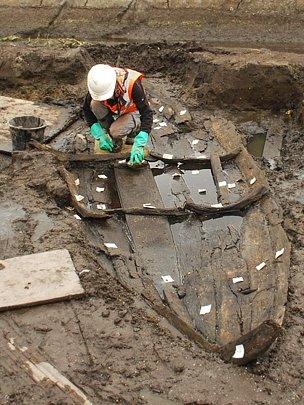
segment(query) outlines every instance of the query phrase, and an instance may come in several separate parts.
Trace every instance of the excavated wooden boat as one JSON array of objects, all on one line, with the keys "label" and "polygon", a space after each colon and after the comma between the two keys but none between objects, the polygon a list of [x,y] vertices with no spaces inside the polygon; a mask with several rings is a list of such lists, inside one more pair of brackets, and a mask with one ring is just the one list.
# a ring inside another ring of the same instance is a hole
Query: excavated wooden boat
[{"label": "excavated wooden boat", "polygon": [[[170,101],[172,108],[154,105],[157,112],[151,138],[149,164],[136,171],[129,169],[124,160],[129,155],[129,151],[117,154],[95,154],[91,153],[67,154],[32,140],[33,147],[55,154],[61,163],[61,171],[70,189],[71,200],[86,227],[91,243],[96,246],[99,263],[127,288],[142,296],[154,309],[190,339],[206,350],[219,353],[225,360],[245,364],[255,359],[267,350],[279,335],[284,316],[287,298],[290,246],[281,224],[282,214],[271,194],[264,175],[242,144],[242,139],[231,122],[214,116],[204,117],[202,128],[181,133],[176,126],[187,124],[191,119],[189,112],[177,103]],[[46,142],[66,128],[66,110],[60,112],[64,119],[60,130],[47,137]],[[21,105],[24,110],[24,101],[7,99],[6,103]],[[30,113],[33,106],[26,104]]]},{"label": "excavated wooden boat", "polygon": [[[192,139],[186,139],[183,134],[172,139],[166,127],[164,135],[153,131],[149,164],[136,171],[129,169],[123,160],[129,153],[113,155],[96,155],[80,154],[60,157],[70,163],[62,172],[69,186],[74,206],[85,221],[91,241],[98,249],[100,264],[112,274],[127,288],[142,296],[155,310],[189,338],[206,350],[219,353],[224,360],[245,364],[255,359],[267,350],[279,335],[284,316],[287,298],[290,246],[281,224],[283,214],[272,197],[264,175],[242,144],[240,137],[232,123],[220,118],[210,117],[202,131],[195,132]],[[205,142],[208,146],[203,154],[192,149],[200,142]],[[78,194],[86,197],[79,202]]]}]

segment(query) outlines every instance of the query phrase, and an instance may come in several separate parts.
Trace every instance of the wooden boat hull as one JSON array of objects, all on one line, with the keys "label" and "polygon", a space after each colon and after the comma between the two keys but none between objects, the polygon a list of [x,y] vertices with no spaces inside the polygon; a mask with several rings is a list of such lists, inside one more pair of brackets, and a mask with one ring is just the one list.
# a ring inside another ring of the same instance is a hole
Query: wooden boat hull
[{"label": "wooden boat hull", "polygon": [[[206,350],[219,353],[223,359],[240,364],[245,364],[255,359],[266,351],[279,335],[284,316],[287,299],[290,245],[281,224],[282,220],[281,211],[272,197],[265,176],[245,149],[240,147],[241,141],[234,127],[221,118],[210,121],[209,131],[230,158],[241,174],[242,191],[238,199],[231,202],[229,192],[218,185],[223,183],[222,174],[226,169],[229,175],[229,159],[221,158],[215,153],[202,161],[193,163],[207,166],[211,169],[217,190],[219,205],[200,205],[191,200],[191,193],[184,193],[183,189],[176,191],[176,195],[186,197],[182,206],[170,208],[165,207],[151,169],[147,166],[135,172],[113,160],[102,159],[69,157],[73,173],[62,170],[73,196],[77,193],[87,197],[81,203],[72,198],[75,207],[83,217],[90,218],[91,239],[109,260],[100,259],[100,263],[127,288],[142,296],[155,310],[189,338]],[[115,185],[120,207],[98,211],[95,205],[100,202],[111,204],[111,188]],[[112,185],[101,197],[94,189],[99,182],[97,173],[105,173]],[[106,242],[114,242],[118,248],[107,248]],[[175,163],[189,158],[174,156]],[[72,185],[77,177],[81,181],[79,186]],[[154,151],[153,156],[161,157]]]}]

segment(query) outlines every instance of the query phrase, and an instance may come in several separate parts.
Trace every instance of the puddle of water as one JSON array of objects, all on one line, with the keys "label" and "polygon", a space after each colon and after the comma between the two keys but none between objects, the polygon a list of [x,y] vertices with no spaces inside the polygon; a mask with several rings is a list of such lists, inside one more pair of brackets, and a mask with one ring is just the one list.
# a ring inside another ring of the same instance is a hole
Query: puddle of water
[{"label": "puddle of water", "polygon": [[[202,169],[193,168],[189,170],[184,170],[183,178],[186,184],[189,189],[191,198],[195,204],[215,204],[218,202],[218,198],[217,193],[212,174],[211,169],[204,168]],[[201,194],[197,191],[200,189],[206,189],[206,194]],[[196,174],[192,174],[193,170],[197,170],[199,172]]]},{"label": "puddle of water", "polygon": [[257,134],[253,136],[253,137],[247,145],[247,149],[249,153],[253,156],[258,157],[262,157],[266,140],[266,134]]},{"label": "puddle of water", "polygon": [[[150,166],[152,170],[154,177],[164,203],[165,207],[170,208],[183,205],[188,193],[195,204],[206,205],[215,204],[218,202],[217,193],[212,174],[211,169],[195,165],[190,165],[182,164],[178,169],[177,165],[173,165],[164,167],[163,162],[150,162]],[[175,173],[180,173],[181,177],[175,179],[171,176]],[[206,189],[206,193],[198,193],[201,189]],[[176,192],[180,189],[179,193]]]},{"label": "puddle of water", "polygon": [[229,215],[211,219],[203,222],[203,227],[206,232],[210,232],[219,230],[223,230],[229,226],[233,226],[237,231],[240,231],[242,226],[243,221],[243,217],[241,216]]},{"label": "puddle of water", "polygon": [[[180,205],[178,199],[173,195],[171,191],[172,189],[172,182],[174,181],[178,181],[172,178],[172,173],[174,172],[169,171],[171,172],[164,172],[161,174],[155,175],[154,178],[162,198],[165,207],[168,208],[173,208]],[[153,171],[154,175],[155,171]]]},{"label": "puddle of water", "polygon": [[0,238],[5,238],[14,234],[13,226],[13,222],[16,220],[24,218],[26,216],[26,212],[22,209],[22,207],[16,204],[12,203],[9,206],[5,204],[0,206],[0,220],[1,224],[0,231]]},{"label": "puddle of water", "polygon": [[34,232],[31,238],[32,242],[36,242],[37,241],[49,231],[53,228],[54,224],[53,222],[44,211],[35,215],[34,214],[34,218],[37,222]]}]

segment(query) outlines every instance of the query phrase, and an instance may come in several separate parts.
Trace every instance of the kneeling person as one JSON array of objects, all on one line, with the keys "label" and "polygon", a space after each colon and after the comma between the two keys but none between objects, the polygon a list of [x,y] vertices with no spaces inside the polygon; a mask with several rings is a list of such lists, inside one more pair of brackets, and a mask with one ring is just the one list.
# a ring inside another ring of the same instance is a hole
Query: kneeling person
[{"label": "kneeling person", "polygon": [[103,64],[99,64],[92,67],[87,76],[88,93],[85,99],[83,110],[85,119],[90,127],[91,134],[99,143],[100,149],[111,152],[117,151],[122,145],[125,136],[127,144],[133,144],[131,151],[129,163],[132,165],[141,163],[144,159],[144,148],[147,144],[153,121],[153,113],[148,103],[142,83],[143,75],[135,70],[118,68]]}]

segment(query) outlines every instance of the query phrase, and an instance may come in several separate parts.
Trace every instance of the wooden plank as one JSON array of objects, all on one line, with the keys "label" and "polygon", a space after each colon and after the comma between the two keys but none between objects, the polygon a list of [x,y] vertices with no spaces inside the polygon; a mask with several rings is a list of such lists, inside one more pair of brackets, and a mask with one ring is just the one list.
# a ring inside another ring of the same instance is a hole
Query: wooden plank
[{"label": "wooden plank", "polygon": [[[126,219],[129,230],[133,240],[136,251],[140,254],[144,266],[144,270],[153,280],[159,291],[162,291],[162,286],[164,283],[162,276],[171,276],[174,281],[179,285],[180,279],[175,249],[169,224],[167,219],[163,217],[147,216],[126,215]],[[114,170],[119,195],[122,207],[125,209],[149,203],[154,206],[163,207],[163,203],[150,168],[145,167],[137,171],[133,171],[127,168],[122,168],[116,167]]]},{"label": "wooden plank", "polygon": [[9,155],[9,157],[12,153],[12,144],[11,140],[9,140],[3,137],[0,137],[0,153],[4,154],[5,155]]},{"label": "wooden plank", "polygon": [[229,195],[227,181],[226,177],[223,172],[221,164],[220,157],[216,154],[211,154],[210,160],[211,164],[211,168],[219,199],[222,204],[229,204]]},{"label": "wooden plank", "polygon": [[[272,321],[265,321],[256,328],[245,335],[241,337],[234,342],[228,344],[221,349],[221,357],[227,361],[231,361],[236,364],[240,365],[244,365],[250,362],[265,353],[278,336],[281,334],[281,329],[278,324]],[[235,352],[238,345],[243,345],[244,354],[239,358],[234,357]]]},{"label": "wooden plank", "polygon": [[268,194],[269,190],[266,186],[259,186],[255,187],[236,202],[232,204],[226,205],[222,207],[206,206],[194,204],[189,198],[185,205],[185,208],[202,215],[221,214],[235,213],[240,212],[246,208],[252,205],[259,200],[264,196]]},{"label": "wooden plank", "polygon": [[[19,339],[6,337],[0,335],[0,343],[1,347],[0,362],[9,375],[11,380],[13,374],[15,383],[20,388],[24,386],[27,388],[31,387],[33,397],[37,399],[46,400],[46,393],[48,397],[51,391],[54,397],[58,401],[70,404],[81,404],[90,405],[92,404],[83,392],[63,375],[52,365],[46,361],[40,353],[27,343],[27,346],[20,346]],[[10,394],[10,384],[5,384],[3,387],[8,396]]]},{"label": "wooden plank", "polygon": [[164,295],[165,301],[170,308],[177,314],[179,318],[190,325],[191,325],[191,320],[188,313],[187,312],[176,292],[170,284],[164,286]]},{"label": "wooden plank", "polygon": [[[151,150],[149,154],[159,160],[161,160],[167,163],[195,163],[206,164],[206,166],[210,167],[210,158],[208,157],[202,158],[191,156],[192,150],[188,156],[182,156],[178,153],[169,159],[163,156],[164,145],[160,147],[162,151],[161,153],[157,150]],[[219,156],[221,162],[226,162],[233,159],[237,157],[241,150],[240,148],[234,148],[230,153],[221,155]],[[166,153],[169,154],[173,151],[172,150],[168,151],[166,147]],[[190,145],[188,141],[186,142]],[[181,147],[179,144],[179,148]]]},{"label": "wooden plank", "polygon": [[63,249],[23,256],[0,261],[1,265],[4,266],[0,271],[1,275],[0,280],[0,310],[34,305],[67,299],[74,297],[79,297],[83,295],[84,291],[81,285],[69,253],[67,250]]},{"label": "wooden plank", "polygon": [[[202,224],[199,218],[190,217],[187,221],[171,225],[171,229],[178,254],[179,263],[183,280],[183,289],[185,296],[181,299],[196,330],[200,331],[210,341],[215,342],[215,329],[216,325],[215,320],[216,312],[213,276],[210,265],[211,257],[211,253]],[[201,307],[211,305],[210,313],[200,314]]]},{"label": "wooden plank", "polygon": [[[82,217],[87,218],[105,219],[110,217],[110,215],[106,213],[102,210],[99,211],[95,210],[90,210],[87,206],[89,196],[85,192],[84,195],[79,194],[79,189],[75,182],[76,179],[73,174],[69,172],[63,167],[59,169],[60,173],[66,182],[70,192],[72,204],[77,211]],[[87,176],[81,177],[82,183],[87,184],[91,184],[91,181],[88,182]],[[84,172],[86,173],[80,172],[83,174],[89,175],[89,181],[91,178],[92,172]],[[77,199],[80,195],[85,198],[81,201],[78,201]]]},{"label": "wooden plank", "polygon": [[[271,319],[271,315],[273,311],[274,300],[277,293],[276,288],[276,274],[274,264],[274,257],[275,253],[270,236],[269,229],[265,216],[259,209],[255,208],[248,213],[244,219],[244,230],[241,247],[242,255],[246,261],[248,268],[248,275],[250,278],[250,288],[256,292],[250,294],[251,308],[251,330],[257,327],[264,321]],[[259,271],[255,267],[264,262],[267,265]]]}]

